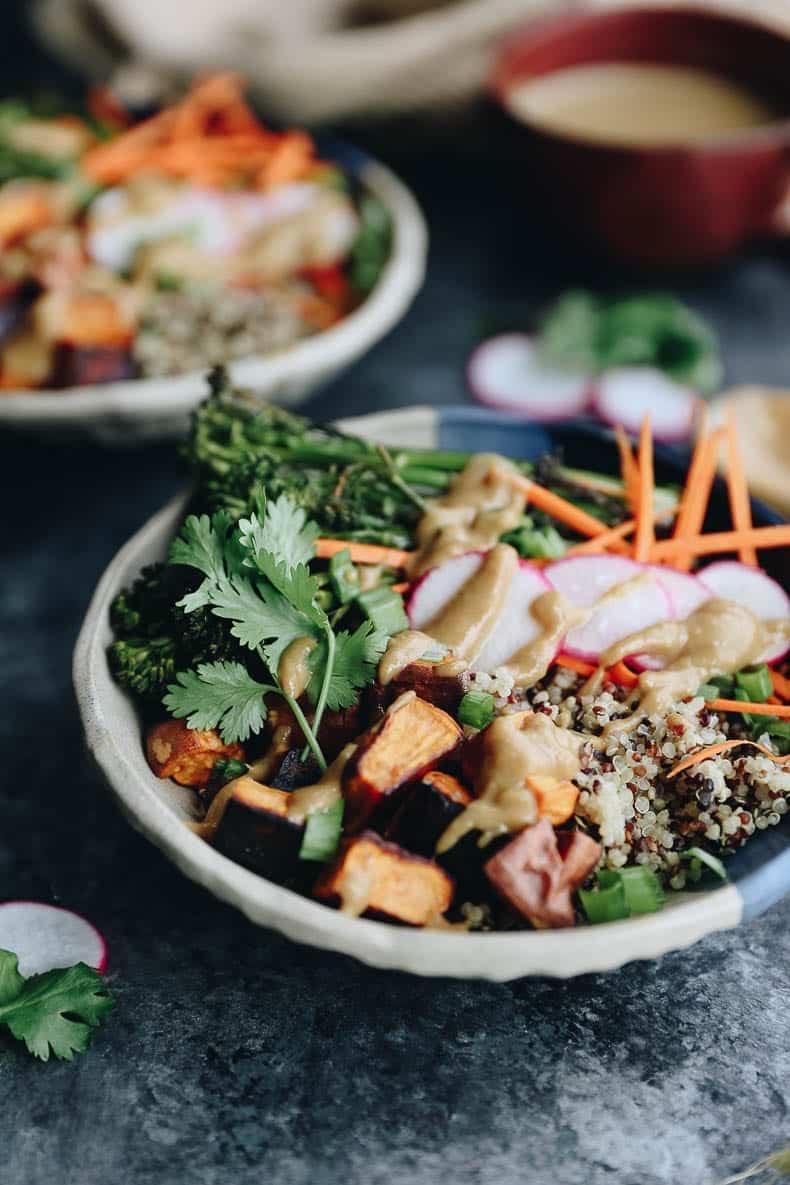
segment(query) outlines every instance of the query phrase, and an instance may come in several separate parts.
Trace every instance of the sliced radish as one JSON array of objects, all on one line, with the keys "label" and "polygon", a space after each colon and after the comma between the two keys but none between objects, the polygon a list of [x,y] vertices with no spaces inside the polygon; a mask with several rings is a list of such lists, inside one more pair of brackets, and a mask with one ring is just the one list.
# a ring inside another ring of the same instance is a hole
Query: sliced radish
[{"label": "sliced radish", "polygon": [[542,628],[531,612],[531,605],[537,597],[549,590],[551,586],[540,570],[526,560],[522,560],[512,582],[504,608],[483,648],[472,665],[474,670],[491,673],[541,634]]},{"label": "sliced radish", "polygon": [[587,375],[552,367],[544,363],[532,338],[525,334],[510,333],[494,337],[478,346],[471,356],[467,367],[467,379],[474,398],[482,404],[519,414],[537,421],[550,422],[571,418],[584,412],[590,402],[591,380]]},{"label": "sliced radish", "polygon": [[615,369],[603,373],[597,380],[593,400],[593,408],[599,417],[612,427],[621,426],[630,433],[637,434],[645,413],[650,413],[654,439],[666,442],[682,441],[691,435],[699,399],[691,390],[676,383],[661,371],[651,368],[632,367]]},{"label": "sliced radish", "polygon": [[[711,597],[711,592],[698,577],[672,569],[662,567],[658,565],[648,565],[649,570],[653,572],[660,583],[667,593],[672,604],[674,615],[677,620],[686,620],[697,608]],[[665,665],[664,660],[651,655],[636,655],[629,658],[629,664],[637,670],[659,670]]]},{"label": "sliced radish", "polygon": [[0,949],[11,951],[18,956],[20,973],[26,977],[56,968],[68,967],[78,962],[83,962],[103,973],[107,963],[107,950],[105,941],[97,929],[79,915],[69,910],[46,904],[28,901],[12,901],[0,905]]},{"label": "sliced radish", "polygon": [[657,580],[653,579],[623,590],[622,594],[602,601],[604,594],[644,573],[645,567],[624,557],[605,556],[578,556],[558,561],[543,571],[552,586],[564,595],[570,603],[580,608],[594,608],[588,622],[570,631],[565,640],[563,648],[568,654],[595,663],[610,646],[636,632],[673,618],[674,614],[669,594]]},{"label": "sliced radish", "polygon": [[413,586],[406,605],[410,626],[414,629],[423,629],[438,613],[442,611],[480,567],[483,556],[483,552],[469,552],[449,560],[429,570]]},{"label": "sliced radish", "polygon": [[[790,598],[781,585],[766,574],[763,570],[735,561],[721,561],[712,564],[701,570],[700,576],[713,595],[720,598],[733,601],[749,610],[763,621],[777,620],[790,617]],[[769,663],[778,661],[787,653],[788,647],[784,646],[762,656],[757,661]]]}]

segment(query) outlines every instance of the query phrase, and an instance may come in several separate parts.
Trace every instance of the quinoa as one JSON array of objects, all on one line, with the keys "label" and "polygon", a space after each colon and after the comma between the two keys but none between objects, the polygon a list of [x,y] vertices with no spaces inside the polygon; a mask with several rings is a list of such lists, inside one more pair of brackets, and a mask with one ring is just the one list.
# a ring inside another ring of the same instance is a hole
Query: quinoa
[{"label": "quinoa", "polygon": [[[576,780],[580,790],[577,812],[577,824],[596,835],[603,847],[600,867],[615,869],[639,863],[654,869],[672,889],[682,889],[686,882],[686,867],[679,855],[685,847],[700,846],[724,857],[739,848],[755,832],[779,823],[790,807],[790,772],[764,755],[746,749],[732,757],[729,752],[707,759],[670,780],[667,775],[680,759],[698,749],[739,735],[738,724],[708,710],[702,697],[675,704],[665,715],[645,716],[632,731],[611,732],[603,749],[590,739],[581,750],[582,770]],[[609,722],[630,714],[623,689],[607,682],[597,696],[582,694],[584,683],[574,672],[560,669],[527,693],[520,706],[543,712],[560,726],[598,737]],[[770,747],[770,738],[763,736],[760,741]]]}]

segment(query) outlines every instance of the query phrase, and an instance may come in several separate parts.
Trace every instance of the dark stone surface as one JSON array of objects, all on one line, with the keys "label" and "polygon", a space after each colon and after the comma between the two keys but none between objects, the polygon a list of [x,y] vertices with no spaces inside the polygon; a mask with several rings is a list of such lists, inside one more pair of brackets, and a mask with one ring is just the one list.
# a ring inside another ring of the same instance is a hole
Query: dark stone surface
[{"label": "dark stone surface", "polygon": [[[6,1185],[245,1185],[262,1180],[280,1185],[436,1185],[443,1180],[478,1185],[660,1185],[712,1182],[781,1144],[788,1137],[790,906],[784,902],[755,924],[654,963],[565,983],[536,980],[501,986],[429,981],[368,970],[344,958],[302,949],[255,927],[187,881],[120,818],[83,752],[69,671],[72,642],[97,577],[118,547],[181,483],[168,445],[129,453],[51,445],[5,435],[0,442],[0,703],[4,760],[0,788],[0,897],[61,901],[90,917],[107,935],[117,1009],[86,1056],[71,1064],[38,1064],[0,1037],[0,1179]],[[508,173],[478,173],[480,158],[422,136],[409,150],[393,133],[358,136],[395,159],[424,202],[433,233],[429,283],[406,321],[348,376],[317,397],[307,409],[321,418],[416,402],[450,403],[464,400],[463,364],[484,320],[516,321],[570,283],[617,284],[623,278],[570,251],[517,193]],[[762,251],[707,277],[674,285],[723,332],[729,379],[788,383],[790,278],[778,252]]]}]

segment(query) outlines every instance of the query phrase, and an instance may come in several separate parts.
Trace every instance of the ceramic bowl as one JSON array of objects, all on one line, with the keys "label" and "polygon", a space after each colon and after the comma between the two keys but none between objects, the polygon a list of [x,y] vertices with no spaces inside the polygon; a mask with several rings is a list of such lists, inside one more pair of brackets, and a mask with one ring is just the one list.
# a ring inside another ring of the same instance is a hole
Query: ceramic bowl
[{"label": "ceramic bowl", "polygon": [[[364,190],[378,197],[390,212],[394,228],[392,254],[374,290],[360,307],[338,324],[278,354],[241,360],[228,367],[236,384],[254,388],[264,398],[283,405],[296,405],[363,355],[404,316],[424,280],[428,236],[425,222],[413,195],[391,170],[358,150],[340,144],[326,154],[342,166]],[[185,434],[190,411],[205,397],[205,370],[170,378],[130,380],[65,389],[0,393],[0,427],[19,427],[51,435],[78,434],[109,444],[133,444]]]},{"label": "ceramic bowl", "polygon": [[[113,596],[136,576],[143,565],[163,557],[185,503],[179,498],[155,515],[119,552],[101,578],[80,633],[74,659],[75,686],[89,747],[131,823],[159,847],[185,874],[219,898],[239,908],[253,922],[275,929],[293,940],[349,954],[369,964],[425,975],[504,980],[535,974],[564,977],[614,968],[634,959],[648,959],[691,944],[713,931],[729,928],[761,912],[790,889],[790,825],[784,825],[756,835],[730,863],[731,881],[714,891],[673,896],[663,912],[610,924],[557,931],[471,934],[407,929],[371,920],[351,918],[272,883],[222,856],[183,825],[195,815],[195,793],[153,776],[144,758],[139,722],[131,702],[110,678],[105,651],[111,639],[108,612]],[[561,446],[570,464],[615,471],[617,454],[612,440],[600,430],[566,427],[543,428],[472,408],[444,409],[415,408],[342,422],[342,427],[381,442],[505,452],[518,457],[534,457]],[[685,459],[667,450],[658,450],[657,479],[681,481]],[[720,485],[714,495],[713,520],[726,518],[726,494]],[[756,522],[776,521],[776,516],[755,505]],[[787,584],[787,554],[783,571],[772,568]]]}]

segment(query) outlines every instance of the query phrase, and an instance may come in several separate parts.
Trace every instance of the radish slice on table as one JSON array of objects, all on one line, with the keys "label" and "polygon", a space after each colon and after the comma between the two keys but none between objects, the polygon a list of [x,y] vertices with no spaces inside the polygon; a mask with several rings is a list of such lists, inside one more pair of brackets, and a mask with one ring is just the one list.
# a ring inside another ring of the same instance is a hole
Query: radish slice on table
[{"label": "radish slice on table", "polygon": [[556,368],[544,363],[533,340],[525,334],[511,333],[492,338],[478,346],[471,356],[467,370],[467,381],[474,397],[480,403],[539,421],[548,422],[571,418],[584,412],[588,406],[591,392],[590,376]]},{"label": "radish slice on table", "polygon": [[534,641],[542,632],[542,627],[531,613],[531,605],[537,597],[550,590],[551,586],[540,570],[526,560],[522,560],[513,580],[502,612],[481,651],[472,664],[472,669],[490,674],[525,646]]},{"label": "radish slice on table", "polygon": [[412,629],[423,629],[436,615],[442,611],[480,567],[484,554],[480,552],[469,552],[446,561],[426,572],[413,586],[406,605],[407,615]]},{"label": "radish slice on table", "polygon": [[[711,592],[698,577],[685,573],[656,565],[647,565],[648,569],[655,573],[656,578],[667,593],[672,604],[675,618],[679,620],[685,620],[702,604],[711,598]],[[654,670],[660,669],[665,665],[662,659],[648,655],[637,655],[629,658],[629,664],[637,670],[649,669]]]},{"label": "radish slice on table", "polygon": [[698,403],[697,397],[691,390],[676,383],[658,369],[633,367],[614,369],[603,373],[597,380],[592,406],[599,418],[613,427],[620,425],[629,433],[636,435],[646,413],[650,414],[654,440],[666,442],[676,442],[686,439],[691,435]]},{"label": "radish slice on table", "polygon": [[[580,608],[593,608],[590,621],[569,631],[562,649],[572,656],[595,663],[610,646],[636,632],[675,617],[670,595],[647,568],[622,556],[572,556],[554,563],[543,571],[551,585],[565,596],[570,603]],[[622,585],[623,589],[609,598],[604,595]],[[636,583],[635,578],[646,574],[650,579]]]},{"label": "radish slice on table", "polygon": [[[734,561],[720,561],[703,568],[700,573],[701,578],[714,596],[733,601],[750,610],[760,619],[766,621],[790,618],[790,598],[781,586],[762,570]],[[757,661],[769,663],[778,661],[787,653],[788,647],[782,646],[773,652],[761,656]]]},{"label": "radish slice on table", "polygon": [[11,951],[18,956],[20,973],[26,977],[53,969],[69,967],[80,961],[104,973],[107,963],[107,947],[102,935],[81,916],[69,910],[46,904],[28,901],[12,901],[0,905],[0,949]]}]

